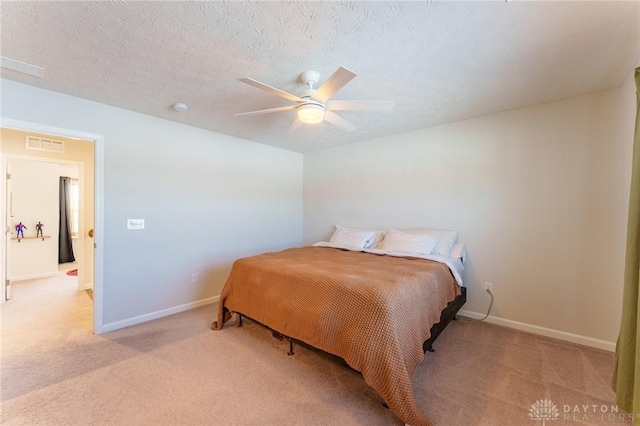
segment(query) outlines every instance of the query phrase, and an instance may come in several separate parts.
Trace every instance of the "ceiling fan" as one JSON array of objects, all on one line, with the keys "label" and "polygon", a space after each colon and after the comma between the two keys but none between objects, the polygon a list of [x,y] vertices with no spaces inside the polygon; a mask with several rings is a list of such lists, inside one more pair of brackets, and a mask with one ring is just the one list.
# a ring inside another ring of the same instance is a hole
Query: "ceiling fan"
[{"label": "ceiling fan", "polygon": [[343,100],[329,100],[333,95],[358,75],[352,71],[340,66],[318,89],[314,89],[314,85],[319,81],[320,74],[315,71],[307,71],[300,74],[300,80],[308,86],[297,96],[273,87],[250,78],[243,78],[238,80],[271,93],[296,103],[296,105],[266,109],[235,114],[236,116],[247,115],[256,115],[270,113],[297,110],[297,117],[289,129],[290,134],[301,127],[303,123],[310,124],[319,123],[324,120],[345,131],[353,131],[357,127],[332,111],[339,110],[382,110],[386,111],[393,110],[394,101],[365,101]]}]

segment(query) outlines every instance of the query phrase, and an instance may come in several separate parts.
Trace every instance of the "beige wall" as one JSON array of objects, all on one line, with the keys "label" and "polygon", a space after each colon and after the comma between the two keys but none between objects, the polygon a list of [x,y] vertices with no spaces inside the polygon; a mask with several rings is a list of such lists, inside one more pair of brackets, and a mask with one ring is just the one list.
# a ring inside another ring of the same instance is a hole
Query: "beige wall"
[{"label": "beige wall", "polygon": [[489,302],[482,283],[492,281],[495,295],[492,316],[512,325],[518,323],[585,337],[596,340],[595,344],[610,349],[617,336],[620,314],[628,197],[631,141],[626,133],[622,137],[620,114],[629,110],[624,99],[634,95],[620,90],[612,90],[542,105],[520,109],[308,154],[304,157],[304,242],[308,244],[329,238],[334,224],[383,228],[433,227],[458,230],[469,254],[465,277],[468,295],[465,311],[485,313]]},{"label": "beige wall", "polygon": [[[94,228],[94,142],[32,132],[25,132],[21,130],[6,128],[0,128],[0,153],[41,158],[64,161],[73,161],[83,163],[85,168],[84,179],[84,196],[82,202],[84,209],[83,229],[79,229],[79,236],[85,239],[83,247],[83,255],[86,260],[84,271],[80,271],[78,278],[87,287],[93,284],[93,250],[91,239],[87,237],[88,230]],[[65,141],[65,153],[57,153],[28,149],[26,147],[26,135],[47,138]]]},{"label": "beige wall", "polygon": [[[105,332],[215,301],[223,286],[233,261],[239,257],[300,245],[302,241],[302,155],[253,142],[2,79],[2,121],[15,120],[73,131],[101,135],[99,146],[103,148],[101,215],[103,222],[101,240],[96,240],[103,263],[102,281],[96,284],[96,330]],[[125,223],[130,219],[145,218],[145,230],[128,231]],[[199,273],[200,279],[196,284],[191,282],[192,273]]]}]

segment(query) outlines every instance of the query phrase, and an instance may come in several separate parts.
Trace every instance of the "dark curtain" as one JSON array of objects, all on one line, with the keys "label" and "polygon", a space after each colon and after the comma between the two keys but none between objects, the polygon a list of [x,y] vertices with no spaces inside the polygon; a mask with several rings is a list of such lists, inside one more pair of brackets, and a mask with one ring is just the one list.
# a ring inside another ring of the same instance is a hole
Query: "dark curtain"
[{"label": "dark curtain", "polygon": [[73,253],[71,233],[72,233],[71,222],[71,213],[70,208],[69,189],[70,177],[60,177],[59,192],[59,260],[59,264],[65,263],[74,262],[75,258]]}]

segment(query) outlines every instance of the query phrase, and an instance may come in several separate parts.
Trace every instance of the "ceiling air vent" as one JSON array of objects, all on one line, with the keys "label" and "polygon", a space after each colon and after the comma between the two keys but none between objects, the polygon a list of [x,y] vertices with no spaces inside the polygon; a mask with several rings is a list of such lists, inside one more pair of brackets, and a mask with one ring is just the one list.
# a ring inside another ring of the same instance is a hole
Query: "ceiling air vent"
[{"label": "ceiling air vent", "polygon": [[26,148],[29,149],[43,151],[58,153],[64,153],[65,149],[64,141],[57,140],[32,136],[26,136]]}]

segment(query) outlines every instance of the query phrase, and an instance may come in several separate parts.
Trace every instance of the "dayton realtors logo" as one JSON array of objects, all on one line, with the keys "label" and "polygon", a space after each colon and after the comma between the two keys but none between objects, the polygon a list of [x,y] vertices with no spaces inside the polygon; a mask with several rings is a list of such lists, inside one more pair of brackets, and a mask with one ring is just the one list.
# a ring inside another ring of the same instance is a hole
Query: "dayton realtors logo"
[{"label": "dayton realtors logo", "polygon": [[620,410],[617,405],[598,405],[594,404],[586,405],[566,405],[561,406],[562,416],[558,407],[550,400],[543,399],[535,402],[529,410],[529,419],[536,421],[542,421],[542,425],[545,426],[547,421],[554,421],[560,419],[565,422],[569,421],[578,422],[597,422],[600,424],[604,422],[618,422],[623,423],[633,421],[633,416]]},{"label": "dayton realtors logo", "polygon": [[618,405],[606,405],[588,404],[586,405],[563,405],[563,419],[579,422],[597,422],[601,423],[606,422],[633,422],[633,416],[619,409]]},{"label": "dayton realtors logo", "polygon": [[529,419],[536,421],[542,421],[542,425],[545,426],[547,421],[553,421],[557,420],[560,414],[556,405],[550,400],[543,399],[545,400],[539,400],[534,403],[529,410]]}]

